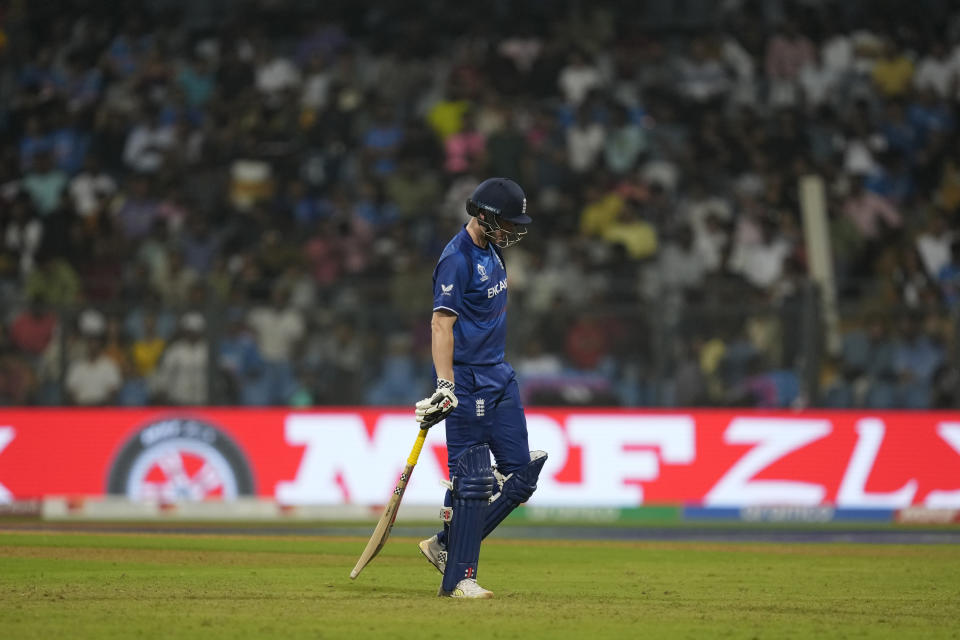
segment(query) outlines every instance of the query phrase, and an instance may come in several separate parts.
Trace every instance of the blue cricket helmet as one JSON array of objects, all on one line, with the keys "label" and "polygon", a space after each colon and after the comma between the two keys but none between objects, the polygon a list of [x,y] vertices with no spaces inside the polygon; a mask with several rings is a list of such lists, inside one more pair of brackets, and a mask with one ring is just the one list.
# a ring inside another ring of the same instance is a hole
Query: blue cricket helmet
[{"label": "blue cricket helmet", "polygon": [[[499,247],[504,248],[517,243],[526,233],[526,226],[533,221],[527,214],[527,201],[522,188],[515,182],[507,178],[496,177],[487,179],[477,186],[467,201],[467,212],[478,220],[487,237]],[[501,220],[511,223],[512,229],[506,229],[501,224]]]}]

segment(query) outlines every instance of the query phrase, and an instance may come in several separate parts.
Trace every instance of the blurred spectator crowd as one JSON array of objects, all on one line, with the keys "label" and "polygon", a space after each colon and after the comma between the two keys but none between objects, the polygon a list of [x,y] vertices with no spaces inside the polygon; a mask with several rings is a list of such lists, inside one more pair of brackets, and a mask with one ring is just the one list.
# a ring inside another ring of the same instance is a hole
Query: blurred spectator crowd
[{"label": "blurred spectator crowd", "polygon": [[[535,222],[524,242],[507,252],[511,301],[510,353],[529,403],[660,405],[903,407],[957,406],[957,320],[960,307],[960,11],[945,1],[540,2],[451,3],[218,1],[39,2],[3,0],[0,11],[0,404],[239,404],[259,405],[410,404],[429,385],[431,272],[442,247],[466,219],[463,203],[478,181],[489,175],[511,176],[525,187]],[[835,340],[827,340],[820,319],[823,300],[809,284],[797,180],[812,173],[825,180],[838,307]]]}]

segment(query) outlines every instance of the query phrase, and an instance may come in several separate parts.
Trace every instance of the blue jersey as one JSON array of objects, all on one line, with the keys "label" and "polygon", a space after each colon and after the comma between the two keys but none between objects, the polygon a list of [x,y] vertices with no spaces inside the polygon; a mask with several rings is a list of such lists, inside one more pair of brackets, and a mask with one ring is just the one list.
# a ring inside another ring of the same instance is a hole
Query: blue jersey
[{"label": "blue jersey", "polygon": [[491,243],[484,249],[476,245],[464,227],[444,249],[433,275],[434,299],[433,311],[448,310],[459,316],[453,327],[454,349],[453,361],[455,365],[489,365],[503,362],[506,333],[507,275],[499,250]]}]

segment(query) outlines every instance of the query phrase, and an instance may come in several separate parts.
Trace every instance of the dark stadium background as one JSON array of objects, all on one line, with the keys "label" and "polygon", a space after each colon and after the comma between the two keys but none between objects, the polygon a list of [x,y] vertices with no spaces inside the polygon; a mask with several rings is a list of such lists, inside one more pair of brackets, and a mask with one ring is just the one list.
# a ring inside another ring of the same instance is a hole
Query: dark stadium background
[{"label": "dark stadium background", "polygon": [[[949,1],[881,2],[567,2],[73,1],[5,0],[0,5],[0,399],[4,405],[409,405],[429,390],[430,275],[441,247],[463,221],[463,199],[485,175],[508,175],[525,186],[535,222],[527,239],[507,254],[510,271],[510,353],[529,405],[947,408],[957,406],[960,168],[957,101],[960,96],[960,13]],[[814,279],[798,184],[805,175],[821,178],[832,277]]]}]

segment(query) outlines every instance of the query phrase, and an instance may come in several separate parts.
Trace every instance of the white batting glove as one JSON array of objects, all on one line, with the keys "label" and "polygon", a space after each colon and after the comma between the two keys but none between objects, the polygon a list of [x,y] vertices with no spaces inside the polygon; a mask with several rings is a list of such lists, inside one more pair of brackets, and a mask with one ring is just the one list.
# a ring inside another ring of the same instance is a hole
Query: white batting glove
[{"label": "white batting glove", "polygon": [[430,396],[416,403],[416,420],[423,429],[430,428],[447,417],[458,406],[458,400],[454,392],[454,382],[438,378],[436,391]]}]

